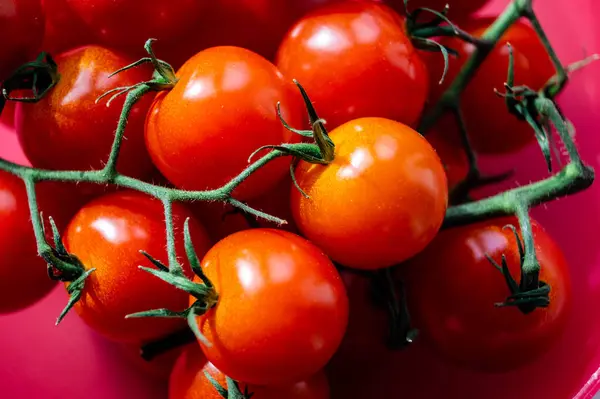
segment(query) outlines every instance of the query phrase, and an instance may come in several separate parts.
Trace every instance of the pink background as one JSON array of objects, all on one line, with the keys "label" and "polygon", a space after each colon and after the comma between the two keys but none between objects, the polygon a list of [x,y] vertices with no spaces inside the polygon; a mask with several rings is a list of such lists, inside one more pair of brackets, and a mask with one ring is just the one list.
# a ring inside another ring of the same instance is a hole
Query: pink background
[{"label": "pink background", "polygon": [[[536,210],[535,216],[562,245],[571,264],[575,289],[576,313],[564,338],[551,352],[538,363],[519,371],[500,376],[478,375],[458,370],[450,370],[434,364],[423,370],[422,378],[407,383],[406,390],[398,392],[398,397],[423,398],[508,398],[540,397],[561,399],[575,397],[582,399],[591,397],[595,371],[600,367],[600,318],[597,311],[600,304],[600,248],[598,238],[600,186],[596,183],[589,191],[567,200],[561,200]],[[61,286],[46,298],[24,312],[0,317],[0,365],[1,397],[8,399],[26,398],[63,399],[93,399],[166,398],[165,384],[147,376],[131,365],[131,361],[119,346],[106,341],[87,328],[74,314],[69,315],[59,327],[54,327],[54,320],[66,302],[66,294]],[[563,60],[571,62],[600,50],[600,27],[594,17],[600,15],[600,2],[593,0],[536,0],[537,10]],[[597,138],[600,121],[600,63],[576,74],[561,99],[562,108],[577,128],[577,136],[584,159],[600,171],[600,142]],[[537,148],[531,147],[518,156],[518,181],[523,182],[543,176],[543,162]],[[19,162],[24,161],[13,133],[0,124],[0,156]],[[487,162],[493,170],[515,161],[509,160]],[[487,11],[491,12],[506,4],[506,0],[498,0]],[[437,384],[422,384],[429,378],[435,379]]]}]

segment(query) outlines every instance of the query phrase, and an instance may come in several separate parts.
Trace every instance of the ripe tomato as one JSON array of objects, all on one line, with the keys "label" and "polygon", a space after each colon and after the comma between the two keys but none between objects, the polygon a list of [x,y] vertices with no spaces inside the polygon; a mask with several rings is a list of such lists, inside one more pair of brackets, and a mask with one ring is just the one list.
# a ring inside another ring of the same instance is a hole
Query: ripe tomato
[{"label": "ripe tomato", "polygon": [[[30,213],[24,184],[19,178],[0,170],[0,314],[22,309],[32,304],[43,297],[56,285],[48,276],[45,261],[37,255],[36,244],[30,218]],[[75,209],[77,196],[70,190],[66,196],[64,188],[56,183],[39,183],[36,187],[39,208],[43,213],[45,218],[52,216],[59,228],[64,228]],[[52,243],[50,228],[46,223],[48,243]]]},{"label": "ripe tomato", "polygon": [[[251,226],[245,216],[240,213],[235,213],[235,208],[220,202],[199,202],[194,208],[199,219],[206,228],[209,235],[214,242],[218,241],[233,233],[251,228]],[[256,224],[261,227],[270,228],[276,227],[293,233],[297,232],[290,209],[290,197],[292,182],[289,177],[285,177],[276,186],[259,197],[249,200],[247,204],[254,208],[287,221],[288,223],[281,226],[277,226],[273,223],[262,219],[256,219]]]},{"label": "ripe tomato", "polygon": [[43,37],[44,29],[44,17],[40,0],[0,0],[0,39],[0,82],[10,75],[15,69],[26,62],[33,61],[39,52]]},{"label": "ripe tomato", "polygon": [[168,381],[171,372],[176,361],[183,352],[183,348],[176,348],[163,353],[148,361],[144,359],[140,356],[140,343],[127,344],[123,344],[122,352],[127,361],[132,365],[150,377],[164,381]]},{"label": "ripe tomato", "polygon": [[[158,94],[148,116],[146,127],[146,143],[153,161],[166,178],[180,188],[201,190],[219,188],[243,170],[248,164],[248,157],[261,146],[286,142],[298,141],[300,137],[286,130],[280,122],[276,112],[276,103],[280,101],[284,118],[293,126],[300,126],[306,115],[298,91],[292,82],[283,77],[276,67],[262,57],[250,51],[235,47],[217,47],[202,51],[190,59],[177,73],[179,80],[172,90]],[[239,200],[257,196],[275,185],[289,170],[289,156],[274,161],[254,174],[234,192]]]},{"label": "ripe tomato", "polygon": [[204,11],[207,1],[191,0],[175,0],[168,2],[157,0],[134,1],[122,0],[94,0],[90,1],[66,0],[66,6],[83,21],[91,33],[95,36],[99,43],[109,47],[122,49],[139,48],[142,52],[145,41],[151,38],[162,40],[173,40],[194,30],[199,24],[200,17]]},{"label": "ripe tomato", "polygon": [[469,170],[469,165],[466,153],[460,144],[459,139],[456,134],[445,129],[438,129],[435,131],[431,131],[426,137],[428,142],[433,146],[441,160],[445,170],[448,182],[449,192],[467,177]]},{"label": "ripe tomato", "polygon": [[[533,129],[525,122],[510,114],[504,100],[494,93],[494,89],[502,90],[506,81],[508,66],[508,50],[505,45],[508,41],[514,49],[515,85],[525,85],[535,90],[541,89],[554,73],[554,69],[542,45],[532,28],[524,22],[517,22],[511,26],[479,69],[461,96],[465,120],[473,147],[479,152],[493,154],[505,153],[518,150],[535,140]],[[456,58],[451,58],[448,73],[442,85],[432,85],[432,100],[436,101],[456,76],[464,63],[474,51],[474,46],[454,38],[441,38],[440,43],[456,50],[460,56]],[[476,37],[480,37],[494,19],[488,18],[471,19],[463,28]],[[432,79],[439,80],[443,69],[443,62],[439,55],[433,54],[426,57]]]},{"label": "ripe tomato", "polygon": [[[78,169],[85,170],[101,168],[107,161],[125,95],[117,99],[107,108],[105,101],[96,103],[96,99],[107,90],[121,86],[128,86],[148,79],[142,70],[132,69],[109,79],[109,74],[128,64],[130,60],[105,48],[93,46],[86,46],[60,55],[56,59],[61,77],[57,85],[39,102],[34,104],[18,103],[15,119],[16,128],[23,150],[33,166],[50,169]],[[148,95],[135,105],[129,118],[121,153],[117,167],[120,172],[137,177],[146,177],[154,171],[144,146],[143,135],[143,125],[147,111],[152,100]]]},{"label": "ripe tomato", "polygon": [[[166,262],[165,231],[163,210],[161,202],[137,192],[122,191],[100,197],[84,206],[76,215],[67,228],[64,238],[66,249],[79,258],[87,270],[97,268],[86,281],[82,297],[75,307],[82,319],[94,329],[112,340],[135,343],[156,339],[186,325],[181,319],[159,319],[153,318],[125,319],[126,315],[140,311],[162,308],[182,310],[186,307],[187,297],[186,293],[139,269],[139,265],[154,267],[139,251],[144,250],[155,258]],[[182,227],[186,218],[191,217],[190,211],[175,203],[173,209],[177,252],[182,260],[184,252]],[[190,219],[190,231],[199,257],[209,248],[209,240],[203,229],[195,220]],[[191,277],[191,269],[184,263],[184,270]]]},{"label": "ripe tomato", "polygon": [[[409,8],[409,11],[424,7],[441,12],[448,3],[449,7],[449,11],[448,16],[451,20],[464,19],[464,17],[473,13],[481,8],[490,1],[488,0],[410,0],[408,4]],[[389,0],[389,4],[398,11],[404,14],[405,12],[404,0]]]},{"label": "ripe tomato", "polygon": [[504,301],[510,293],[503,276],[486,258],[486,253],[501,265],[501,254],[505,254],[512,275],[518,280],[520,273],[519,253],[515,236],[511,230],[502,228],[508,223],[519,225],[515,218],[493,220],[441,232],[425,251],[411,261],[407,273],[408,301],[416,326],[435,349],[447,358],[470,368],[488,371],[504,371],[513,369],[536,359],[549,349],[560,335],[567,321],[571,302],[571,296],[568,266],[560,249],[548,234],[536,223],[532,221],[538,259],[541,266],[540,280],[550,284],[550,306],[525,315],[515,307],[495,308],[494,303]]},{"label": "ripe tomato", "polygon": [[[206,372],[212,377],[223,387],[227,388],[226,376],[212,364],[206,360],[198,345],[189,345],[178,359],[171,374],[169,386],[169,399],[222,399],[222,397],[204,374]],[[243,393],[247,388],[253,399],[329,399],[329,388],[326,376],[322,371],[303,381],[279,386],[248,386],[244,383],[239,384],[240,389]]]},{"label": "ripe tomato", "polygon": [[68,0],[43,0],[43,7],[46,18],[44,38],[42,47],[44,51],[48,52],[53,55],[57,55],[64,52],[84,45],[97,44],[98,41],[93,36],[84,22],[71,6],[67,4]]},{"label": "ripe tomato", "polygon": [[383,117],[414,125],[421,113],[428,93],[429,82],[425,65],[416,52],[402,26],[403,22],[399,16],[386,6],[365,2],[347,2],[319,9],[301,19],[289,32],[279,48],[277,59],[277,64],[284,75],[299,81],[308,92],[320,116],[327,121],[327,127],[332,129],[350,120],[361,117]]},{"label": "ripe tomato", "polygon": [[208,360],[230,377],[248,383],[260,385],[286,384],[304,379],[322,369],[336,351],[345,333],[348,314],[348,302],[342,281],[330,260],[314,245],[300,237],[284,231],[271,229],[252,229],[233,234],[217,243],[207,254],[202,262],[203,271],[213,283],[219,296],[218,305],[197,319],[202,333],[212,345],[202,347]]},{"label": "ripe tomato", "polygon": [[327,166],[300,162],[296,170],[296,177],[299,185],[310,198],[306,198],[296,190],[292,189],[291,202],[292,212],[297,225],[304,235],[321,248],[334,260],[346,266],[363,269],[373,269],[391,266],[405,260],[419,252],[432,240],[440,227],[446,211],[448,191],[444,169],[435,151],[421,135],[406,125],[383,118],[361,118],[342,125],[331,132],[330,136],[336,146],[334,161]]}]

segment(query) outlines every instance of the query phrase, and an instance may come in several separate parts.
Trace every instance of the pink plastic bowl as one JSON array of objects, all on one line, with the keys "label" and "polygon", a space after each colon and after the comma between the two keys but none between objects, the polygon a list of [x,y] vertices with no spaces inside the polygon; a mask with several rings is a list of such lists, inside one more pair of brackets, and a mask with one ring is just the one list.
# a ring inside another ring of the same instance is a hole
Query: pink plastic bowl
[{"label": "pink plastic bowl", "polygon": [[[569,260],[573,277],[575,311],[564,337],[547,355],[531,366],[503,375],[478,374],[450,368],[440,363],[414,364],[409,377],[400,375],[396,398],[471,398],[504,399],[508,398],[589,399],[599,388],[600,360],[600,318],[596,312],[600,303],[600,249],[597,236],[600,223],[600,185],[596,184],[589,191],[572,198],[558,201],[536,210],[534,215],[561,244]],[[166,397],[166,384],[149,378],[133,367],[127,355],[116,345],[106,341],[87,328],[74,314],[68,316],[60,327],[54,327],[55,317],[67,301],[63,287],[58,287],[51,295],[33,307],[20,313],[0,317],[0,397],[8,399],[127,399],[131,398],[162,399]],[[600,27],[595,19],[600,13],[600,2],[593,0],[538,0],[536,9],[562,59],[569,63],[600,50]],[[600,124],[600,64],[591,66],[575,75],[560,101],[562,108],[577,128],[577,136],[584,160],[599,170],[600,142],[597,135]],[[518,181],[525,182],[543,175],[543,161],[537,148],[532,147],[504,164],[518,164]],[[25,162],[12,131],[0,125],[0,156],[16,161]],[[506,4],[507,0],[497,0],[484,12],[495,13]]]}]

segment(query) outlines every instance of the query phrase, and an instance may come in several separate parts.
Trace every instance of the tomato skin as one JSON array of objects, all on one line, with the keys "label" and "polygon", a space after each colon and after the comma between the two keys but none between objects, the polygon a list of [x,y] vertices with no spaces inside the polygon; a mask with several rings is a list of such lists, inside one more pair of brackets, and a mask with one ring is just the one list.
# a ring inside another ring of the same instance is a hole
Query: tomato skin
[{"label": "tomato skin", "polygon": [[123,344],[122,350],[124,356],[129,363],[150,377],[163,381],[168,381],[170,375],[175,363],[183,351],[181,348],[173,349],[159,355],[148,361],[141,357],[140,352],[141,343]]},{"label": "tomato skin", "polygon": [[383,118],[362,118],[347,123],[333,130],[329,135],[337,147],[334,161],[327,166],[300,162],[296,169],[296,178],[299,185],[310,198],[306,198],[296,190],[292,190],[291,205],[295,221],[300,231],[333,259],[345,266],[362,269],[375,269],[391,266],[403,261],[421,251],[433,238],[441,226],[446,210],[448,193],[445,173],[439,158],[434,150],[420,134],[403,124]]},{"label": "tomato skin", "polygon": [[[282,115],[293,126],[300,126],[306,113],[298,91],[291,81],[283,77],[274,65],[262,57],[248,50],[235,47],[217,47],[202,51],[190,59],[177,73],[179,80],[172,90],[158,94],[149,112],[146,124],[146,143],[154,163],[167,179],[180,188],[201,190],[220,188],[247,167],[249,156],[261,146],[299,141],[300,136],[292,133],[284,128],[276,114],[276,103],[281,100]],[[285,157],[271,162],[252,176],[234,191],[237,199],[255,197],[272,187],[289,171],[290,157]]]},{"label": "tomato skin", "polygon": [[[508,41],[514,49],[515,71],[515,84],[527,86],[534,90],[540,90],[554,73],[554,69],[542,45],[532,28],[524,22],[518,21],[510,27],[484,62],[465,89],[461,97],[461,104],[472,145],[477,152],[488,154],[499,154],[517,151],[535,140],[533,129],[525,122],[519,120],[509,112],[504,100],[494,93],[494,89],[503,90],[508,68],[508,50],[505,45]],[[451,57],[448,73],[442,85],[432,85],[431,100],[435,102],[454,79],[464,63],[474,51],[473,46],[454,38],[441,38],[440,43],[456,50],[459,54],[459,58]],[[479,38],[494,19],[478,18],[470,20],[462,29]],[[426,57],[432,81],[437,80],[442,76],[443,60],[438,54],[431,54]]]},{"label": "tomato skin", "polygon": [[441,232],[425,251],[411,261],[407,273],[408,302],[415,325],[421,332],[423,337],[444,357],[466,367],[484,371],[508,371],[535,360],[548,350],[560,335],[567,322],[571,305],[571,292],[568,265],[560,249],[552,239],[536,222],[532,222],[537,256],[541,266],[540,279],[551,286],[550,307],[537,309],[532,313],[524,316],[516,307],[494,308],[494,303],[504,301],[510,293],[502,274],[490,264],[484,255],[489,254],[496,262],[501,263],[501,255],[505,255],[512,274],[518,281],[520,274],[520,265],[516,240],[511,229],[501,229],[508,223],[518,226],[517,220],[512,218],[494,220]]},{"label": "tomato skin", "polygon": [[449,192],[467,177],[469,170],[469,162],[465,151],[461,145],[460,140],[458,136],[458,132],[439,128],[434,131],[428,132],[426,137],[428,142],[434,147],[444,166],[448,183]]},{"label": "tomato skin", "polygon": [[[366,117],[383,117],[396,120],[410,125],[416,123],[422,111],[429,89],[428,73],[424,64],[404,31],[402,19],[388,7],[368,2],[345,2],[320,9],[302,18],[289,32],[280,46],[277,57],[277,65],[286,76],[298,80],[307,91],[319,115],[327,121],[327,128],[332,129],[355,118]],[[410,93],[410,96],[403,96],[398,93]]]},{"label": "tomato skin", "polygon": [[[33,166],[40,168],[65,170],[74,169],[82,170],[99,169],[107,162],[125,96],[121,96],[107,107],[106,100],[96,103],[96,99],[106,91],[115,87],[131,85],[148,79],[143,70],[130,70],[109,79],[108,74],[128,64],[130,60],[110,50],[95,46],[86,46],[64,53],[56,58],[61,78],[55,87],[40,101],[34,104],[26,103],[18,103],[15,118],[16,130],[25,154]],[[152,174],[154,170],[144,146],[143,135],[143,126],[146,114],[151,102],[151,96],[146,96],[135,105],[128,120],[125,136],[117,167],[121,173],[141,178]]]},{"label": "tomato skin", "polygon": [[[488,0],[409,0],[409,11],[411,11],[424,7],[441,12],[447,4],[450,6],[448,16],[452,21],[459,20],[464,20],[464,17],[469,15],[480,9],[490,1]],[[403,0],[389,0],[389,3],[394,9],[403,14],[405,13],[405,8]],[[429,14],[423,13],[424,16]]]},{"label": "tomato skin", "polygon": [[71,50],[84,45],[98,44],[98,42],[93,36],[89,29],[79,15],[75,12],[71,6],[67,4],[68,0],[43,0],[43,8],[46,18],[43,44],[42,46],[43,50],[55,56],[66,51]]},{"label": "tomato skin", "polygon": [[18,67],[26,62],[33,61],[39,52],[43,37],[44,31],[44,17],[40,0],[0,0],[0,35],[3,39],[0,42],[0,83],[6,78]]},{"label": "tomato skin", "polygon": [[[222,387],[227,388],[226,376],[206,359],[198,345],[189,345],[177,360],[170,377],[169,386],[169,399],[223,399],[203,373],[206,372],[213,377]],[[323,372],[319,372],[307,380],[282,386],[270,386],[266,387],[256,386],[248,386],[244,383],[239,384],[242,393],[247,387],[249,392],[253,394],[252,399],[329,399],[329,389],[327,379]]]},{"label": "tomato skin", "polygon": [[202,346],[207,359],[231,378],[257,385],[276,385],[290,383],[304,379],[324,367],[336,351],[345,333],[348,314],[348,302],[342,281],[330,260],[315,246],[301,237],[284,231],[271,229],[252,229],[233,234],[216,244],[207,254],[202,262],[202,268],[220,295],[218,305],[197,319],[202,333],[212,343],[212,347]]},{"label": "tomato skin", "polygon": [[[24,184],[20,179],[4,171],[0,171],[0,310],[0,314],[16,311],[27,307],[44,297],[57,284],[49,278],[44,260],[37,255],[36,243],[31,223],[27,197]],[[45,218],[52,216],[59,229],[64,227],[75,210],[77,197],[70,189],[67,193],[64,188],[57,183],[49,183],[43,182],[36,186],[38,205]],[[46,223],[48,242],[52,243],[49,224]]]},{"label": "tomato skin", "polygon": [[[161,202],[138,192],[120,191],[99,198],[85,205],[75,216],[67,228],[64,238],[66,249],[78,257],[86,269],[96,268],[86,281],[81,300],[75,305],[75,309],[82,319],[95,330],[113,341],[137,343],[159,338],[185,326],[185,321],[178,319],[162,319],[156,318],[124,319],[127,314],[159,308],[182,310],[186,308],[188,294],[141,270],[137,266],[155,267],[138,251],[143,250],[159,260],[166,262],[165,230],[163,210]],[[173,204],[173,212],[177,253],[183,261],[185,252],[183,244],[183,225],[186,218],[190,217],[190,231],[198,256],[202,256],[210,246],[207,235],[188,210],[179,204]],[[187,262],[181,262],[186,274],[191,277],[191,271]]]}]

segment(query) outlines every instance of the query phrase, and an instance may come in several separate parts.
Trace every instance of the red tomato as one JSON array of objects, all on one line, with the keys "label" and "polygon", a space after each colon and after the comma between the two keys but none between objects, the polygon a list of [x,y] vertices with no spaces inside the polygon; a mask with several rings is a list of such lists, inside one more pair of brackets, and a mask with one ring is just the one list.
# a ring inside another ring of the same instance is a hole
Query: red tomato
[{"label": "red tomato", "polygon": [[[0,314],[22,309],[32,304],[46,295],[56,284],[48,277],[46,265],[43,259],[38,257],[34,235],[30,219],[30,215],[24,183],[19,178],[0,170],[0,239]],[[46,220],[48,216],[52,216],[59,228],[63,228],[71,215],[75,212],[75,196],[71,190],[67,196],[63,187],[55,183],[39,183],[36,187],[39,208],[43,213]],[[48,243],[52,243],[50,227],[46,222]]]},{"label": "red tomato", "polygon": [[44,29],[44,17],[40,0],[0,0],[0,39],[0,82],[10,75],[15,69],[26,62],[33,61],[39,52],[43,37]]},{"label": "red tomato", "polygon": [[308,92],[320,116],[327,121],[327,127],[332,129],[350,120],[361,117],[383,117],[400,121],[407,124],[414,124],[421,114],[428,92],[428,76],[424,65],[404,30],[401,18],[386,6],[363,2],[347,2],[320,9],[304,17],[291,29],[279,48],[277,64],[284,75],[299,81]]},{"label": "red tomato", "polygon": [[[171,375],[169,386],[169,399],[222,399],[222,397],[204,374],[206,372],[218,382],[222,387],[227,388],[226,376],[212,364],[206,360],[198,345],[189,345],[178,359]],[[322,371],[303,381],[281,386],[248,386],[244,383],[239,384],[240,389],[243,393],[247,388],[253,399],[329,399],[329,389],[327,379]]]},{"label": "red tomato", "polygon": [[[153,161],[166,178],[180,188],[201,190],[218,188],[242,171],[248,164],[248,158],[255,150],[264,145],[298,141],[300,136],[290,132],[283,127],[276,113],[276,103],[280,101],[284,118],[293,126],[300,126],[306,115],[298,91],[291,81],[284,78],[274,65],[255,53],[241,48],[231,47],[217,47],[202,51],[189,60],[177,73],[179,80],[172,90],[158,94],[148,116],[146,127],[146,143]],[[258,196],[275,185],[289,170],[290,158],[286,157],[272,162],[251,177],[234,192],[239,200]]]},{"label": "red tomato", "polygon": [[469,165],[467,156],[457,136],[457,132],[450,132],[446,129],[438,129],[428,133],[426,137],[428,142],[434,147],[444,166],[448,182],[448,186],[450,191],[460,183],[467,177],[469,170]]},{"label": "red tomato", "polygon": [[284,231],[271,229],[255,229],[239,232],[229,236],[218,243],[208,252],[202,262],[202,268],[214,285],[219,297],[218,305],[197,319],[202,333],[213,346],[202,348],[209,361],[232,378],[252,384],[262,385],[285,384],[304,379],[322,369],[336,351],[345,333],[348,314],[348,302],[342,281],[330,260],[314,245],[300,237]]},{"label": "red tomato", "polygon": [[548,234],[536,223],[532,222],[538,259],[541,266],[540,280],[550,284],[550,306],[525,315],[515,307],[494,308],[494,303],[504,301],[510,293],[503,276],[486,258],[486,253],[501,265],[501,254],[505,254],[512,275],[518,280],[520,273],[519,253],[515,236],[511,230],[502,228],[508,223],[518,226],[515,218],[493,220],[441,232],[425,251],[411,261],[407,274],[408,299],[415,325],[426,339],[445,357],[470,368],[487,371],[504,371],[513,369],[536,359],[548,350],[560,335],[568,320],[571,298],[568,265],[560,249]]},{"label": "red tomato", "polygon": [[[460,19],[473,13],[481,8],[490,1],[488,0],[410,0],[408,3],[408,7],[409,11],[413,11],[419,8],[424,7],[441,12],[447,4],[450,6],[448,16],[451,20]],[[404,14],[405,12],[404,0],[388,0],[389,4],[396,10]],[[423,14],[426,15],[431,15],[433,18],[433,14]]]},{"label": "red tomato", "polygon": [[[113,340],[134,343],[156,339],[185,326],[184,320],[152,318],[125,319],[126,315],[140,311],[162,308],[185,310],[187,299],[186,293],[139,269],[139,265],[154,267],[139,251],[143,250],[166,263],[165,231],[163,209],[159,201],[140,193],[127,191],[121,191],[98,198],[84,206],[71,221],[64,237],[66,249],[80,259],[86,269],[97,268],[87,280],[81,300],[74,306],[77,312],[87,324],[100,333]],[[183,228],[184,220],[192,215],[182,205],[174,204],[173,212],[177,253],[184,260]],[[205,253],[210,244],[206,233],[195,220],[190,219],[190,230],[194,244],[199,256]],[[187,263],[182,263],[187,276],[193,275]]]},{"label": "red tomato", "polygon": [[99,43],[109,47],[125,49],[138,48],[142,53],[144,44],[149,38],[171,41],[195,30],[199,25],[200,17],[205,10],[208,1],[194,0],[174,0],[167,2],[160,0],[146,0],[142,2],[125,0],[94,0],[90,1],[66,0],[66,6],[70,8],[75,15],[83,21],[91,33],[95,36]]},{"label": "red tomato", "polygon": [[[97,42],[80,16],[75,12],[71,6],[67,4],[68,0],[43,0],[43,6],[46,17],[45,29],[43,45],[43,50],[54,55],[85,45],[96,44]],[[138,43],[141,48],[142,44]]]},{"label": "red tomato", "polygon": [[[198,217],[206,228],[209,235],[214,242],[218,241],[233,233],[251,228],[252,227],[244,215],[235,212],[235,208],[229,205],[226,205],[221,202],[199,202],[195,209]],[[293,233],[297,232],[290,209],[290,197],[292,182],[289,177],[284,177],[277,186],[257,198],[252,199],[247,203],[254,208],[287,221],[287,224],[280,226],[268,221],[250,216],[251,218],[255,219],[258,226],[268,228],[276,227]]]},{"label": "red tomato", "polygon": [[[73,169],[88,170],[92,168],[99,169],[107,162],[125,95],[117,99],[107,108],[106,101],[95,103],[96,99],[107,90],[121,86],[126,86],[141,82],[147,78],[143,70],[132,69],[109,79],[108,74],[128,64],[130,60],[116,53],[100,47],[88,46],[65,53],[56,58],[61,77],[59,82],[44,99],[35,104],[23,103],[18,104],[15,119],[16,128],[23,150],[33,166],[50,169]],[[143,135],[143,124],[152,98],[148,95],[135,105],[129,118],[118,166],[120,172],[137,177],[146,177],[154,171],[144,146]]]},{"label": "red tomato", "polygon": [[[553,67],[542,45],[532,28],[524,22],[517,22],[509,28],[498,44],[481,66],[461,96],[461,104],[472,145],[478,152],[494,154],[505,153],[520,149],[535,140],[533,129],[525,122],[519,120],[509,112],[504,100],[494,93],[494,89],[502,90],[507,77],[508,63],[508,49],[505,45],[508,41],[514,49],[515,71],[515,84],[528,86],[535,90],[541,89],[554,73]],[[432,86],[432,100],[436,101],[454,79],[464,63],[474,51],[474,46],[453,38],[441,38],[440,43],[458,51],[459,57],[450,59],[450,67],[443,84]],[[463,28],[476,37],[480,37],[494,19],[488,18],[471,19]],[[432,81],[441,79],[443,68],[443,61],[439,53],[426,57],[428,63]]]},{"label": "red tomato", "polygon": [[148,361],[142,358],[140,354],[140,343],[135,343],[133,344],[124,344],[122,349],[125,358],[138,369],[150,377],[166,381],[168,380],[174,365],[176,361],[183,352],[183,348],[177,348],[163,353]]},{"label": "red tomato", "polygon": [[334,161],[327,166],[300,162],[296,170],[296,177],[299,185],[310,198],[306,198],[296,190],[292,190],[291,205],[296,224],[305,236],[321,248],[334,260],[346,266],[363,269],[373,269],[387,267],[401,262],[421,251],[434,237],[441,225],[446,211],[448,191],[444,169],[435,151],[421,135],[406,125],[383,118],[363,118],[346,123],[331,132],[330,136],[336,146]]}]

